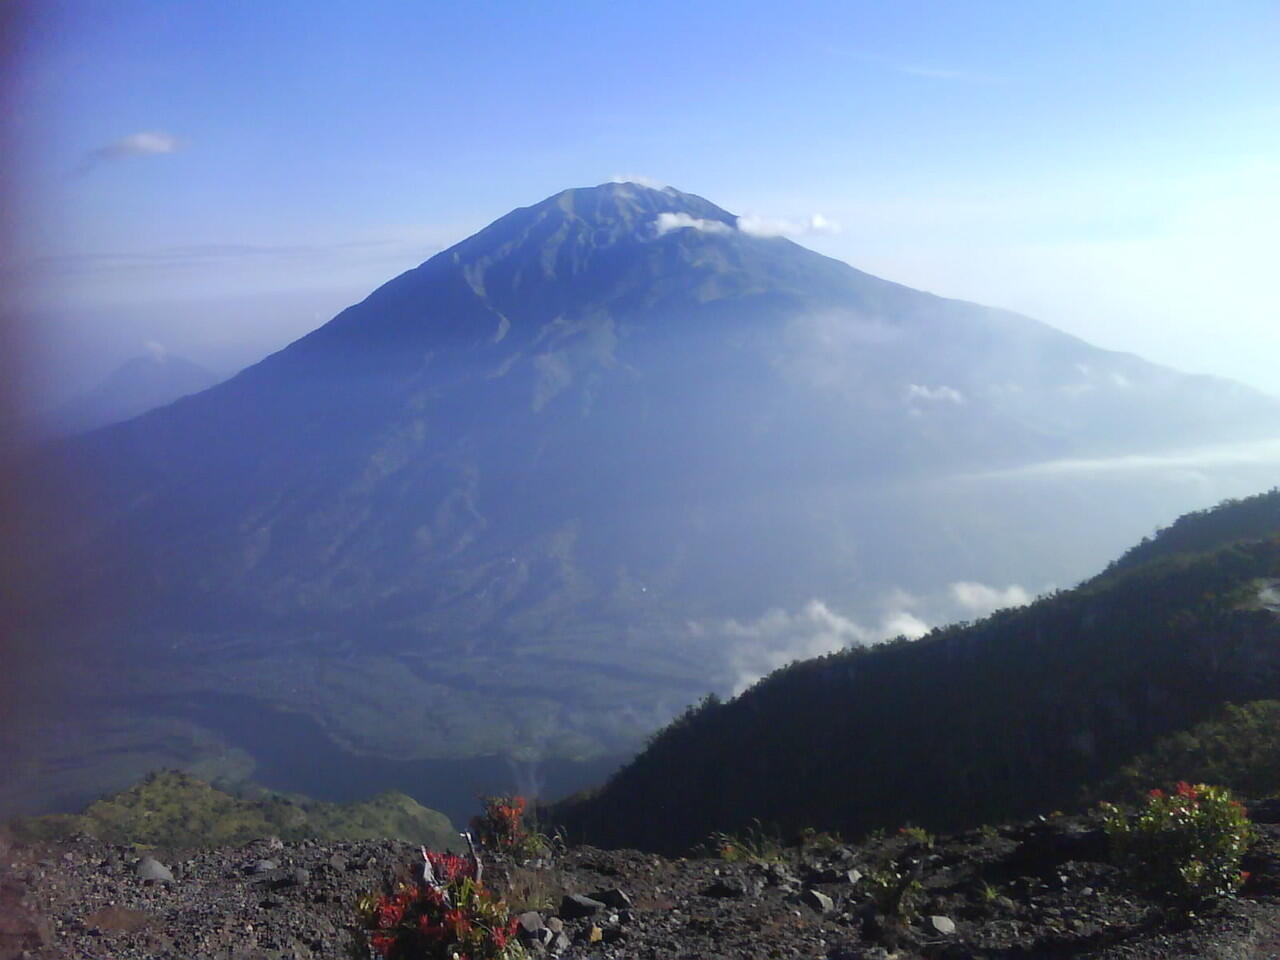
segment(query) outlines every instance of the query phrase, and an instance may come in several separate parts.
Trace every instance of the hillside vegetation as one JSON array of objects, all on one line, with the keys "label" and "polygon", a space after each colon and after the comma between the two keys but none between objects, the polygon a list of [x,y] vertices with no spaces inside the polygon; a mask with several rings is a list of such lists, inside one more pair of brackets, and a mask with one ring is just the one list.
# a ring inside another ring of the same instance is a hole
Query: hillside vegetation
[{"label": "hillside vegetation", "polygon": [[957,829],[1072,806],[1089,786],[1102,783],[1162,739],[1215,717],[1226,704],[1280,697],[1280,625],[1273,596],[1280,573],[1280,540],[1275,535],[1280,493],[1274,492],[1185,518],[1087,584],[984,619],[934,631],[922,640],[849,650],[782,668],[730,703],[707,698],[655,737],[647,749],[596,792],[564,803],[554,813],[574,838],[607,845],[681,851],[716,831],[742,831],[758,820],[786,834],[811,826],[854,835],[911,822],[935,830]]},{"label": "hillside vegetation", "polygon": [[1107,573],[1144,564],[1159,558],[1180,554],[1191,554],[1213,550],[1234,541],[1260,539],[1280,533],[1280,488],[1274,488],[1267,492],[1250,497],[1228,500],[1210,509],[1187,513],[1152,537],[1145,538],[1109,567]]},{"label": "hillside vegetation", "polygon": [[10,827],[19,839],[51,839],[83,833],[108,842],[179,848],[232,845],[272,836],[287,840],[333,840],[394,839],[427,844],[439,850],[456,847],[457,835],[446,815],[422,806],[403,793],[387,792],[361,803],[343,804],[324,803],[256,788],[235,796],[179,771],[163,771],[128,789],[102,798],[77,815],[50,815],[18,819]]},{"label": "hillside vegetation", "polygon": [[1158,741],[1151,750],[1135,758],[1096,791],[1099,798],[1134,798],[1153,786],[1181,781],[1221,784],[1244,796],[1263,797],[1280,793],[1280,700],[1265,700],[1239,705],[1229,703],[1220,715]]}]

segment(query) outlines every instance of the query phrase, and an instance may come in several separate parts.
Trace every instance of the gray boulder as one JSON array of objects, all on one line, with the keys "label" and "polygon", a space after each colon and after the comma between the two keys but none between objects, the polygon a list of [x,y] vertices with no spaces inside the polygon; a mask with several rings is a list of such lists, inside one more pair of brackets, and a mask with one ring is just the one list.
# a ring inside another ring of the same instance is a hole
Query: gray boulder
[{"label": "gray boulder", "polygon": [[174,877],[170,869],[151,856],[146,856],[139,861],[135,868],[136,876],[145,881],[174,883]]},{"label": "gray boulder", "polygon": [[945,916],[934,915],[927,918],[926,924],[926,928],[933,932],[946,936],[954,935],[956,931],[955,923],[949,918]]},{"label": "gray boulder", "polygon": [[826,915],[834,910],[834,903],[832,898],[818,890],[806,889],[800,896],[800,902],[808,906],[820,915]]},{"label": "gray boulder", "polygon": [[581,894],[568,894],[562,900],[559,911],[561,917],[569,920],[589,917],[604,909],[607,905],[600,901]]},{"label": "gray boulder", "polygon": [[592,898],[616,910],[628,909],[632,907],[632,900],[625,892],[617,888],[607,889],[592,894]]},{"label": "gray boulder", "polygon": [[536,911],[527,911],[517,916],[517,935],[525,942],[537,941],[545,943],[546,939],[542,935],[549,932],[540,913]]}]

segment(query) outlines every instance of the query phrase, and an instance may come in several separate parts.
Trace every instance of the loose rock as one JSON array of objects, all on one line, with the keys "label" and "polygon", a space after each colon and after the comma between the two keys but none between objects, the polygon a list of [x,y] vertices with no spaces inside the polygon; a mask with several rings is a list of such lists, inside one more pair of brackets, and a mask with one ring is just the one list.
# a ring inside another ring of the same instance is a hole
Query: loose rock
[{"label": "loose rock", "polygon": [[935,915],[928,918],[928,925],[936,933],[948,936],[955,934],[956,930],[955,923],[949,918],[945,916]]},{"label": "loose rock", "polygon": [[559,911],[561,917],[567,920],[589,917],[606,908],[606,904],[598,900],[579,894],[568,894],[562,900]]},{"label": "loose rock", "polygon": [[820,915],[824,915],[833,911],[834,905],[832,898],[818,890],[807,889],[800,895],[800,902],[808,906]]},{"label": "loose rock", "polygon": [[141,859],[135,868],[136,876],[145,881],[170,883],[174,882],[174,876],[170,869],[151,856],[146,856]]}]

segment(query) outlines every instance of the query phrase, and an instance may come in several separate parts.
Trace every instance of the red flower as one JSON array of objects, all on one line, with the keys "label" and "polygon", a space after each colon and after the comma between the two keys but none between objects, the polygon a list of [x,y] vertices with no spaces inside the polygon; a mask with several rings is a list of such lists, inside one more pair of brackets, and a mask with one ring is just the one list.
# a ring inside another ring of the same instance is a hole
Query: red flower
[{"label": "red flower", "polygon": [[429,915],[425,914],[419,918],[419,931],[425,937],[431,940],[444,940],[447,935],[447,931],[443,923],[438,922]]},{"label": "red flower", "polygon": [[454,938],[460,941],[471,931],[471,922],[461,910],[456,908],[446,913],[444,919],[445,925],[451,928]]},{"label": "red flower", "polygon": [[427,856],[437,880],[440,884],[449,884],[461,877],[474,877],[474,867],[468,859],[451,853],[437,853],[429,850]]},{"label": "red flower", "polygon": [[383,933],[374,933],[370,939],[371,947],[380,955],[384,957],[388,956],[396,944],[396,939],[394,935]]},{"label": "red flower", "polygon": [[1251,872],[1247,871],[1242,871],[1240,875],[1240,883],[1242,886],[1248,883],[1251,877]]},{"label": "red flower", "polygon": [[1175,787],[1178,796],[1194,800],[1199,797],[1198,791],[1190,784],[1186,781],[1178,781]]},{"label": "red flower", "polygon": [[384,898],[379,902],[376,910],[378,925],[383,928],[390,928],[398,925],[403,918],[406,905],[397,898],[391,900]]},{"label": "red flower", "polygon": [[429,907],[439,907],[444,905],[445,901],[445,897],[441,890],[433,887],[424,887],[420,890],[419,899]]},{"label": "red flower", "polygon": [[1164,791],[1158,788],[1154,788],[1148,792],[1148,796],[1153,799],[1162,799],[1165,795]]}]

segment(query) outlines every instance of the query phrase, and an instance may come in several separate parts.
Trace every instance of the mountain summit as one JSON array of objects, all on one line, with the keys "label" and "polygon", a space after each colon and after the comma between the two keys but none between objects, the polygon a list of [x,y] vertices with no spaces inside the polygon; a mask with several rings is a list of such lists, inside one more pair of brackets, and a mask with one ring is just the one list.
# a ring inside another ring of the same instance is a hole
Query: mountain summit
[{"label": "mountain summit", "polygon": [[714,203],[675,190],[614,183],[564,192],[512,213],[384,285],[316,331],[222,384],[145,415],[62,443],[55,459],[79,483],[75,502],[47,527],[62,530],[68,571],[46,602],[41,645],[52,652],[74,649],[88,689],[115,691],[133,713],[163,695],[203,698],[211,738],[232,736],[214,720],[256,703],[304,714],[344,750],[386,756],[581,756],[624,747],[709,688],[733,685],[744,649],[766,663],[870,634],[836,616],[796,639],[797,609],[863,609],[890,594],[926,595],[953,581],[1068,583],[1189,505],[1187,490],[1014,487],[1005,477],[1027,465],[1269,435],[1280,422],[1278,403],[1234,383],[1186,375],[1095,347],[1024,316],[910,290],[776,237],[753,236]]}]

